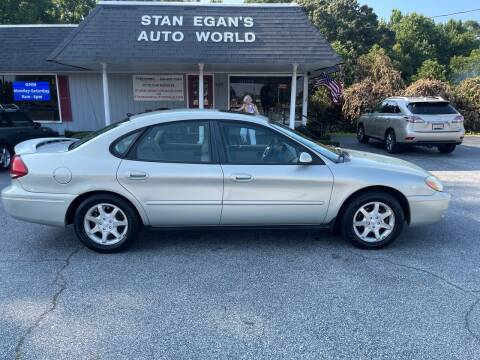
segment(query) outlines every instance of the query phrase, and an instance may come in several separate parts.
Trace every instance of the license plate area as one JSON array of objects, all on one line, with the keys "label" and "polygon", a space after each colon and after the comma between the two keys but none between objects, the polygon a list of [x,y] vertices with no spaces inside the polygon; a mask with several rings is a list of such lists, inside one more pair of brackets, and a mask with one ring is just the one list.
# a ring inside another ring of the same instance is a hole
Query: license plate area
[{"label": "license plate area", "polygon": [[433,123],[432,125],[432,129],[435,130],[443,130],[444,128],[444,124],[442,123]]}]

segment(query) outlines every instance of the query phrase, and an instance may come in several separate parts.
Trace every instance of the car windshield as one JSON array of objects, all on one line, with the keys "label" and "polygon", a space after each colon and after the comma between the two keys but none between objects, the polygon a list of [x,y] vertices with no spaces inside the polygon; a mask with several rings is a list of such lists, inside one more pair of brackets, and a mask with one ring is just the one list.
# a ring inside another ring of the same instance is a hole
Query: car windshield
[{"label": "car windshield", "polygon": [[319,143],[315,140],[308,137],[306,135],[281,124],[276,124],[270,123],[274,128],[291,137],[301,143],[305,146],[319,153],[334,162],[338,162],[340,157],[344,155],[344,153],[341,149],[331,146]]},{"label": "car windshield", "polygon": [[68,150],[72,150],[86,143],[102,134],[103,134],[109,131],[130,120],[130,118],[127,118],[123,120],[115,123],[113,123],[97,131],[93,132],[82,138],[70,144]]},{"label": "car windshield", "polygon": [[408,109],[410,110],[412,114],[427,115],[434,115],[451,114],[455,114],[458,112],[447,102],[414,102],[407,105]]}]

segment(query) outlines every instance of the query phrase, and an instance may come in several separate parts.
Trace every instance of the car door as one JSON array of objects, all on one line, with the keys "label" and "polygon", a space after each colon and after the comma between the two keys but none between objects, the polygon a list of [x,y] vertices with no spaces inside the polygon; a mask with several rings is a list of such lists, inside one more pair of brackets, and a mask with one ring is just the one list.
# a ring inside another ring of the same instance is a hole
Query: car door
[{"label": "car door", "polygon": [[143,205],[152,226],[193,226],[218,225],[220,221],[223,191],[223,172],[215,154],[211,139],[210,122],[197,120],[199,121],[179,121],[160,124],[147,128],[130,150],[127,156],[120,164],[117,174],[118,181]]},{"label": "car door", "polygon": [[377,138],[383,139],[384,132],[385,127],[385,123],[388,118],[389,114],[388,106],[388,101],[383,101],[377,108],[374,115],[375,115],[374,121],[372,125],[373,130],[374,134],[373,136]]},{"label": "car door", "polygon": [[[218,132],[222,147],[222,167],[224,174],[224,191],[221,224],[226,225],[283,225],[322,224],[327,210],[333,183],[332,173],[320,158],[301,145],[270,127],[251,123],[232,120],[218,122]],[[298,160],[302,152],[309,152],[314,159],[313,164],[300,164]]]}]

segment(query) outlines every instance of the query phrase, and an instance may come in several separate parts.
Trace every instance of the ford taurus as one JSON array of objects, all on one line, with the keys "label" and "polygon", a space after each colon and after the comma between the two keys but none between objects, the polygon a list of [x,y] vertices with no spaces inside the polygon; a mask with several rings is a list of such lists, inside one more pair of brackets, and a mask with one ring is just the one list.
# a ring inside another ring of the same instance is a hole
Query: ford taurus
[{"label": "ford taurus", "polygon": [[439,221],[448,206],[450,198],[437,178],[419,167],[395,158],[321,145],[286,127],[269,121],[264,117],[210,110],[168,110],[137,115],[113,124],[82,139],[57,138],[29,140],[16,146],[11,168],[11,184],[1,192],[5,210],[15,218],[31,222],[60,226],[72,224],[79,239],[88,247],[100,252],[114,252],[125,248],[132,243],[141,227],[293,227],[330,227],[338,230],[355,245],[366,248],[379,248],[393,241],[401,232],[404,225],[415,226]]}]

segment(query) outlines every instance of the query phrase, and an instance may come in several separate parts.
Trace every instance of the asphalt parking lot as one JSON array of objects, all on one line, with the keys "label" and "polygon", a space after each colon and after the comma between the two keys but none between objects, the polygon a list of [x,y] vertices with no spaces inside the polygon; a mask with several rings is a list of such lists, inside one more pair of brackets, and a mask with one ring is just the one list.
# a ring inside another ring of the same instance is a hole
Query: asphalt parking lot
[{"label": "asphalt parking lot", "polygon": [[[309,359],[480,359],[480,137],[469,137],[453,154],[443,155],[432,149],[419,148],[397,155],[431,171],[442,179],[453,199],[444,221],[436,225],[406,230],[402,236],[388,248],[376,251],[358,250],[330,232],[298,231],[189,231],[145,232],[128,252],[112,255],[100,255],[80,246],[71,228],[65,230],[20,222],[8,217],[0,206],[0,359]],[[339,138],[343,146],[385,154],[381,146],[357,144],[353,138]],[[0,189],[9,183],[7,174],[1,173]]]}]

